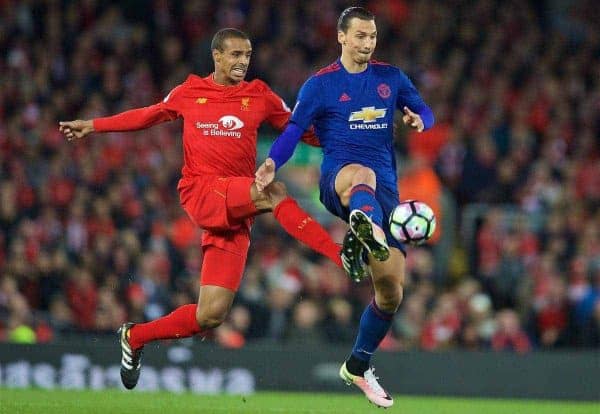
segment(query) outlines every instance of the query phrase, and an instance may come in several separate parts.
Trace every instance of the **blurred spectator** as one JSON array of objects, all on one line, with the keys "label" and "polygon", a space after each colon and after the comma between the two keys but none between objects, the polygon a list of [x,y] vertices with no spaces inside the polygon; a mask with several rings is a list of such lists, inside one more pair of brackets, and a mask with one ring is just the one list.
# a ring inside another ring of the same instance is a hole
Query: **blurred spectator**
[{"label": "blurred spectator", "polygon": [[455,295],[451,293],[444,293],[437,298],[436,303],[428,319],[425,323],[421,335],[421,347],[426,350],[437,350],[446,349],[454,345],[459,333],[461,322],[461,316],[458,309]]},{"label": "blurred spectator", "polygon": [[523,261],[519,240],[516,234],[511,233],[504,236],[500,248],[501,252],[498,264],[492,272],[490,276],[489,287],[492,294],[492,298],[495,308],[515,307],[518,289],[520,282],[525,278],[525,267]]},{"label": "blurred spectator", "polygon": [[289,323],[291,308],[293,306],[295,298],[295,293],[287,286],[279,286],[270,290],[268,299],[269,317],[266,335],[267,338],[277,340],[281,340],[284,338],[285,332]]},{"label": "blurred spectator", "polygon": [[409,200],[411,199],[423,201],[431,207],[434,212],[436,219],[436,231],[428,243],[435,243],[442,236],[442,228],[441,223],[443,223],[441,206],[442,188],[442,183],[431,166],[431,161],[426,160],[422,155],[417,154],[407,161],[398,181],[399,194],[401,200]]},{"label": "blurred spectator", "polygon": [[587,324],[584,327],[582,331],[583,333],[583,339],[582,341],[584,346],[589,347],[596,348],[600,347],[600,301],[596,301],[593,313]]},{"label": "blurred spectator", "polygon": [[519,353],[525,353],[531,350],[531,344],[529,339],[521,327],[518,315],[513,311],[509,309],[506,309],[499,312],[496,317],[497,330],[492,337],[491,342],[492,349],[496,351],[511,351]]},{"label": "blurred spectator", "polygon": [[423,297],[419,295],[414,294],[407,297],[404,301],[399,313],[394,320],[393,330],[400,339],[402,349],[413,349],[419,347],[420,343],[421,334],[423,327],[426,314],[426,304]]},{"label": "blurred spectator", "polygon": [[549,279],[547,290],[541,295],[536,298],[534,305],[537,331],[540,345],[547,348],[567,345],[569,341],[567,326],[570,315],[570,310],[568,305],[566,283],[558,276],[554,276]]},{"label": "blurred spectator", "polygon": [[319,326],[322,320],[322,312],[318,304],[311,300],[304,299],[297,303],[293,311],[292,321],[287,330],[286,338],[290,343],[309,345],[322,343],[323,340],[321,330]]},{"label": "blurred spectator", "polygon": [[49,306],[49,317],[48,319],[51,330],[52,329],[56,336],[60,336],[60,334],[68,333],[74,331],[73,314],[71,308],[69,307],[65,298],[60,295],[56,295],[51,298]]},{"label": "blurred spectator", "polygon": [[75,323],[77,327],[83,330],[93,330],[95,325],[96,317],[96,309],[98,302],[98,292],[96,284],[90,272],[86,269],[81,268],[72,273],[66,289],[68,302],[73,312],[75,319]]},{"label": "blurred spectator", "polygon": [[245,306],[239,305],[234,305],[229,313],[226,321],[215,330],[215,336],[216,342],[226,348],[240,348],[244,346],[246,342],[246,336],[251,323],[251,315],[249,311]]},{"label": "blurred spectator", "polygon": [[[470,346],[479,348],[489,345],[496,328],[496,323],[493,318],[493,314],[492,303],[489,297],[483,293],[475,293],[469,300],[466,320],[475,331],[470,333]],[[476,334],[474,338],[473,334]]]},{"label": "blurred spectator", "polygon": [[34,343],[37,341],[36,334],[32,327],[32,316],[28,305],[25,299],[22,295],[13,295],[9,303],[10,315],[7,325],[7,339],[9,342],[20,343]]},{"label": "blurred spectator", "polygon": [[352,342],[355,338],[356,334],[356,326],[353,315],[352,305],[346,300],[342,298],[337,297],[329,300],[327,304],[327,313],[324,325],[324,332],[327,338],[328,342],[333,343],[347,344]]}]

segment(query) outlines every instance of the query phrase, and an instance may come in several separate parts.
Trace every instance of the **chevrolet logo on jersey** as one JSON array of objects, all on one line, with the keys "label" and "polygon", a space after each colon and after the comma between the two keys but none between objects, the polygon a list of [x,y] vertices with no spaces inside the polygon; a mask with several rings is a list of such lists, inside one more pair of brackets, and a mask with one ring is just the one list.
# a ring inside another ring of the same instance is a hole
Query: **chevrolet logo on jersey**
[{"label": "chevrolet logo on jersey", "polygon": [[352,112],[349,118],[349,121],[362,121],[366,123],[375,122],[377,119],[386,117],[387,108],[377,109],[373,106],[370,107],[363,107],[360,111],[356,111]]}]

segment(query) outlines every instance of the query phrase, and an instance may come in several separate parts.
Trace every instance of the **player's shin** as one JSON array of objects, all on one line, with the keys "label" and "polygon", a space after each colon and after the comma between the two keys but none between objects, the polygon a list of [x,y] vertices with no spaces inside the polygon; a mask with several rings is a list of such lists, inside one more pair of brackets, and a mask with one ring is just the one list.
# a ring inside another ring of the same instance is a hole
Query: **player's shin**
[{"label": "player's shin", "polygon": [[385,390],[378,381],[378,377],[374,373],[375,369],[370,364],[371,357],[385,336],[389,329],[393,318],[393,314],[381,310],[373,299],[363,313],[359,327],[359,331],[356,342],[351,355],[342,365],[339,372],[341,379],[349,385],[353,384],[359,388],[365,395],[369,401],[380,407],[387,408],[393,406],[393,399]]},{"label": "player's shin", "polygon": [[387,333],[392,323],[394,314],[383,311],[378,307],[374,298],[370,304],[366,307],[361,317],[357,338],[350,357],[347,363],[347,367],[350,372],[355,375],[362,375],[368,368],[372,356]]},{"label": "player's shin", "polygon": [[361,210],[376,224],[380,227],[382,227],[383,215],[382,209],[380,204],[375,197],[375,190],[367,184],[358,184],[351,189],[349,204],[350,211],[355,210]]},{"label": "player's shin", "polygon": [[342,267],[340,256],[340,246],[333,241],[327,231],[304,210],[303,210],[292,197],[287,197],[277,205],[273,211],[273,215],[280,224],[290,235],[303,243],[312,249],[327,257],[340,267]]},{"label": "player's shin", "polygon": [[129,343],[133,349],[141,348],[145,344],[154,340],[183,338],[193,336],[201,331],[196,319],[196,304],[188,304],[178,308],[169,314],[153,321],[147,323],[135,324],[130,330]]}]

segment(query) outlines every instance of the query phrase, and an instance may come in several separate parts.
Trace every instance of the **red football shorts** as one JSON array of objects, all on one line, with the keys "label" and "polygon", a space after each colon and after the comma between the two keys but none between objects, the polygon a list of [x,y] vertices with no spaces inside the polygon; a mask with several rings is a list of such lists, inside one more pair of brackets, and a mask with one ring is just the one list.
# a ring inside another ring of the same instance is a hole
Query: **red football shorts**
[{"label": "red football shorts", "polygon": [[182,207],[194,223],[205,230],[202,237],[202,246],[204,254],[201,276],[201,285],[215,285],[225,287],[235,291],[239,286],[244,269],[250,241],[250,229],[254,217],[258,212],[251,198],[250,189],[254,179],[250,177],[236,177],[196,176],[198,177],[182,178],[178,185]]},{"label": "red football shorts", "polygon": [[247,255],[247,250],[243,255],[225,250],[212,245],[203,245],[203,259],[200,277],[200,286],[209,285],[224,287],[235,292],[238,290],[244,271]]}]

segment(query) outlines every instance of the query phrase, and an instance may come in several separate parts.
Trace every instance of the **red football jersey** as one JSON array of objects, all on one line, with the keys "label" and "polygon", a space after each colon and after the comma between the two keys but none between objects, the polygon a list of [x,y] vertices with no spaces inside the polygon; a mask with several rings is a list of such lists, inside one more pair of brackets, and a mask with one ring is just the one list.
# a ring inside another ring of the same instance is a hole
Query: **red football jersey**
[{"label": "red football jersey", "polygon": [[291,113],[284,101],[277,95],[261,80],[244,81],[234,86],[226,86],[215,83],[211,75],[204,78],[194,75],[189,75],[186,81],[174,88],[160,103],[143,108],[127,111],[114,116],[94,119],[94,130],[101,132],[136,130],[181,117],[183,118],[183,138],[184,162],[182,173],[184,177],[199,175],[240,176],[253,177],[256,166],[257,131],[261,123],[266,121],[278,130],[282,130],[288,122]]}]

